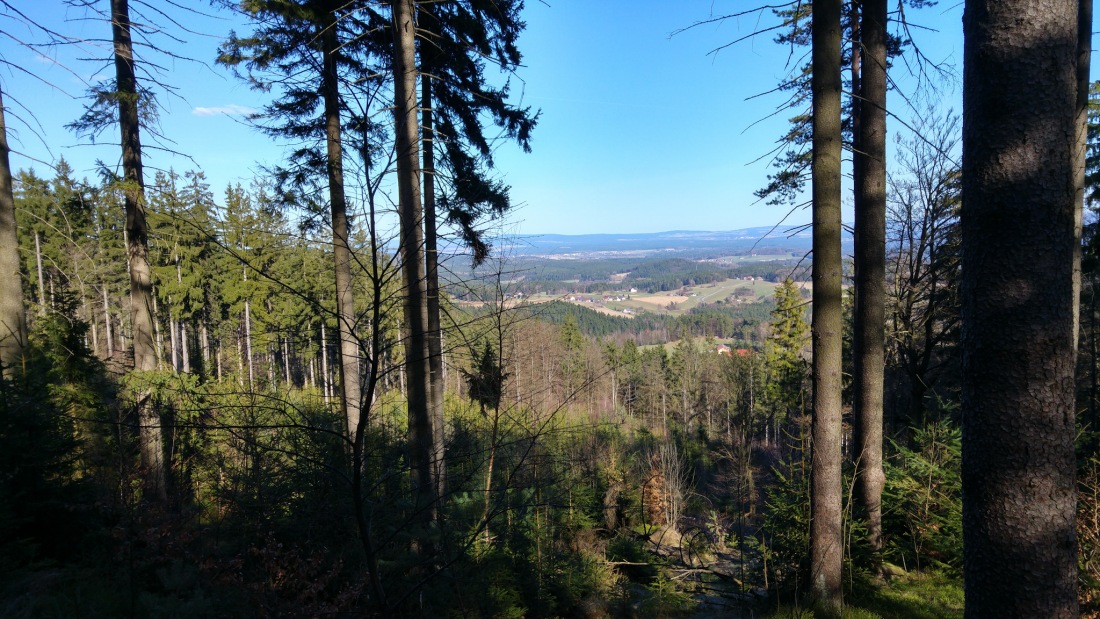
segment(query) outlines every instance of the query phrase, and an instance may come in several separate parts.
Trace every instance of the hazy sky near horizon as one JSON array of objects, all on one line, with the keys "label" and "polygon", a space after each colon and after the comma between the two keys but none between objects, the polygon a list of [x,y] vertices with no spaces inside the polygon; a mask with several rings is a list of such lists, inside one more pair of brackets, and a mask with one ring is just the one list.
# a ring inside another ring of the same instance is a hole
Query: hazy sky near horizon
[{"label": "hazy sky near horizon", "polygon": [[[752,192],[766,183],[771,152],[792,111],[774,112],[786,95],[770,92],[787,72],[803,63],[808,50],[779,46],[768,31],[711,54],[714,49],[776,23],[771,13],[753,13],[671,34],[696,22],[743,10],[749,4],[736,0],[528,0],[524,15],[528,27],[519,41],[525,65],[513,79],[513,91],[523,104],[542,110],[529,155],[504,142],[495,152],[497,168],[518,206],[507,229],[523,234],[727,230],[778,223],[789,209],[758,203]],[[59,0],[14,0],[15,7],[60,32],[88,40],[80,49],[57,49],[38,56],[12,41],[42,40],[0,10],[0,28],[9,35],[0,40],[0,53],[12,66],[0,67],[0,78],[13,136],[13,169],[34,167],[41,177],[53,175],[47,165],[64,156],[82,177],[94,178],[97,158],[110,167],[118,166],[117,129],[110,129],[92,146],[63,127],[80,115],[87,83],[114,75],[110,64],[77,59],[103,55],[110,27]],[[269,101],[213,63],[217,45],[230,29],[248,30],[232,16],[215,12],[213,17],[183,16],[181,22],[196,32],[175,32],[187,45],[177,45],[180,54],[203,62],[164,58],[166,82],[177,88],[178,96],[162,95],[161,128],[169,149],[188,155],[189,159],[158,150],[147,151],[147,184],[157,168],[203,169],[219,201],[228,183],[248,183],[263,165],[279,164],[285,149],[242,122],[242,115]],[[939,81],[934,100],[943,109],[961,110],[962,3],[945,2],[909,15],[912,35],[928,59],[953,67],[956,75]],[[894,111],[907,123],[923,104],[900,105],[899,91],[912,95],[915,79],[900,61],[891,72],[899,90],[890,94]],[[793,212],[788,223],[807,223],[809,212]],[[891,120],[890,137],[906,130],[900,121]],[[49,83],[29,78],[31,72]]]}]

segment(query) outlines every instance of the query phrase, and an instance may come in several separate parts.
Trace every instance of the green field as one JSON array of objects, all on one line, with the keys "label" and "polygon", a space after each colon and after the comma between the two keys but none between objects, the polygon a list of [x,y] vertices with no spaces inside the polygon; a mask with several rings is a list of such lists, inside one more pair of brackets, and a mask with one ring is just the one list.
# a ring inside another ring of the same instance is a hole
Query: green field
[{"label": "green field", "polygon": [[[771,297],[778,284],[760,280],[727,279],[720,282],[689,287],[659,293],[631,292],[627,290],[586,294],[550,295],[542,294],[529,296],[527,301],[533,303],[577,299],[570,302],[601,312],[620,315],[626,310],[667,315],[679,315],[699,306],[728,300],[739,290],[748,290],[752,295],[743,293],[740,297],[742,303],[751,303]],[[605,297],[630,297],[623,300],[605,300]]]}]

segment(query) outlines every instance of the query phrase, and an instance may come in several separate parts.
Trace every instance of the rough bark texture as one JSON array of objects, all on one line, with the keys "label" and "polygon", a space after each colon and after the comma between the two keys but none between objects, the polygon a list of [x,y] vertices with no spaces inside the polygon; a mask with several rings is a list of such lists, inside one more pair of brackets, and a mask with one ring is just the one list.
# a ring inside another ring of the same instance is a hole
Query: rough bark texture
[{"label": "rough bark texture", "polygon": [[[121,138],[128,257],[134,358],[134,369],[138,371],[156,370],[156,357],[151,306],[152,290],[151,270],[149,265],[142,162],[139,128],[138,98],[128,4],[128,0],[111,0],[113,38]],[[161,421],[146,395],[142,395],[138,411],[140,428],[140,448],[143,465],[147,474],[147,490],[162,501],[167,498],[167,470]]]},{"label": "rough bark texture", "polygon": [[[446,473],[445,461],[444,382],[442,339],[440,311],[435,192],[435,169],[434,146],[435,139],[432,91],[432,67],[430,58],[434,55],[425,49],[434,46],[424,45],[421,54],[422,71],[421,88],[422,93],[423,197],[425,245],[425,281],[427,317],[427,340],[429,359],[429,413],[432,421],[433,439],[433,460],[435,464],[436,494],[441,497],[445,496]],[[434,18],[428,10],[420,10],[421,29],[435,34]]]},{"label": "rough bark texture", "polygon": [[861,75],[861,100],[858,144],[862,152],[855,217],[855,264],[854,371],[855,405],[854,417],[858,496],[866,517],[868,544],[872,551],[873,569],[878,570],[882,551],[881,497],[885,482],[882,459],[885,325],[884,307],[885,303],[886,127],[886,36],[887,0],[863,0],[861,35],[864,60]]},{"label": "rough bark texture", "polygon": [[361,414],[362,394],[359,367],[359,347],[355,332],[355,315],[351,273],[351,255],[343,174],[340,111],[336,54],[339,48],[334,18],[322,31],[323,60],[322,83],[326,131],[327,167],[333,241],[337,320],[340,343],[340,369],[342,392],[341,403],[347,423],[349,437],[356,438]]},{"label": "rough bark texture", "polygon": [[428,405],[428,354],[426,338],[427,317],[424,266],[421,251],[423,241],[418,136],[417,92],[416,86],[414,2],[410,0],[393,0],[394,53],[396,144],[400,226],[400,249],[405,282],[405,340],[410,462],[414,471],[413,480],[418,512],[426,519],[434,518],[435,502],[433,472],[432,422]]},{"label": "rough bark texture", "polygon": [[841,287],[842,267],[841,244],[841,124],[840,116],[841,58],[840,1],[836,0],[815,2],[812,20],[812,47],[813,145],[812,165],[813,227],[813,307],[812,330],[813,364],[813,454],[811,479],[811,589],[817,605],[827,614],[839,614],[842,602],[841,433],[841,367],[842,329]]},{"label": "rough bark texture", "polygon": [[967,617],[1078,617],[1075,529],[1074,376],[1075,372],[1073,270],[1076,243],[1074,191],[1076,64],[1078,3],[1073,0],[967,1],[965,13],[962,237],[963,489],[964,571]]},{"label": "rough bark texture", "polygon": [[11,171],[2,96],[0,92],[0,273],[7,275],[0,277],[0,365],[4,377],[13,379],[22,366],[23,353],[27,340],[27,327],[21,280],[19,276],[20,262]]}]

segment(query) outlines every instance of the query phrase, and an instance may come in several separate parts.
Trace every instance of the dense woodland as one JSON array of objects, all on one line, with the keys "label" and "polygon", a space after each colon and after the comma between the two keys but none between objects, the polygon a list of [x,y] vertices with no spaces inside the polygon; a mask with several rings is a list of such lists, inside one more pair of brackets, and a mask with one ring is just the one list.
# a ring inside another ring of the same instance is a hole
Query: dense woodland
[{"label": "dense woodland", "polygon": [[[511,208],[507,185],[494,167],[489,131],[526,148],[539,118],[489,75],[521,70],[522,0],[363,3],[322,0],[218,0],[211,11],[236,11],[250,29],[221,35],[215,59],[272,99],[253,120],[259,130],[302,146],[248,186],[210,187],[202,170],[149,171],[142,166],[143,145],[156,134],[154,84],[131,29],[153,44],[172,17],[139,0],[132,4],[165,24],[132,23],[127,0],[80,3],[110,36],[115,80],[92,91],[75,134],[120,144],[120,167],[87,180],[62,159],[47,168],[13,170],[0,114],[0,552],[0,615],[11,617],[399,616],[460,617],[856,616],[904,617],[1100,616],[1100,241],[1096,205],[1100,165],[1100,111],[1088,80],[1091,0],[1055,0],[1036,13],[1026,0],[967,2],[963,117],[932,109],[899,133],[896,158],[885,157],[887,66],[923,61],[895,24],[930,1],[795,2],[745,13],[774,20],[776,42],[808,50],[808,62],[781,85],[793,123],[759,196],[770,204],[812,203],[813,257],[733,266],[702,260],[511,261],[495,250],[490,228]],[[706,305],[675,315],[609,316],[565,303],[525,304],[516,294],[675,289],[748,275],[782,283],[768,302]],[[854,178],[855,255],[841,255],[841,167]],[[4,17],[35,33],[20,45],[64,45],[65,34],[28,21],[9,6]],[[795,281],[813,281],[811,297]]]}]

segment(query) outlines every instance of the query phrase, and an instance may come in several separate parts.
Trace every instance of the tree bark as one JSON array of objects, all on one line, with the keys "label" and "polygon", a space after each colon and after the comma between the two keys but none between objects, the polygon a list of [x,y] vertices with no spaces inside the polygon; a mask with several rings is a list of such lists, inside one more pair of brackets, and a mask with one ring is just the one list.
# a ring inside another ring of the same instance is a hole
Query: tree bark
[{"label": "tree bark", "polygon": [[204,377],[210,376],[210,361],[211,355],[208,328],[208,319],[205,310],[200,327],[201,349],[202,359],[203,363],[202,368],[202,373]]},{"label": "tree bark", "polygon": [[0,93],[0,273],[4,274],[0,288],[0,370],[5,378],[13,379],[22,368],[24,352],[28,335],[21,279],[18,275],[20,268],[20,262],[14,199],[9,155],[10,151],[7,139],[2,93]]},{"label": "tree bark", "polygon": [[[152,278],[149,264],[142,159],[139,128],[138,97],[128,0],[111,0],[112,27],[119,121],[121,139],[127,243],[134,359],[134,369],[140,372],[156,370],[156,362],[151,305]],[[146,473],[147,492],[163,502],[167,499],[167,467],[161,420],[149,401],[149,394],[139,394],[140,454]]]},{"label": "tree bark", "polygon": [[432,421],[428,404],[428,352],[426,339],[427,317],[424,265],[421,253],[423,240],[417,117],[414,4],[413,0],[393,0],[394,72],[397,174],[400,223],[400,251],[405,282],[405,337],[410,463],[414,471],[413,482],[417,511],[426,520],[434,519],[435,511]]},{"label": "tree bark", "polygon": [[[180,367],[178,335],[176,320],[170,312],[169,317],[169,337],[170,347],[171,369],[173,373],[179,373]],[[169,297],[169,308],[171,305],[171,300]]]},{"label": "tree bark", "polygon": [[156,289],[154,288],[152,296],[153,324],[155,339],[155,345],[156,365],[158,370],[162,369],[163,355],[163,339],[159,323],[159,310]]},{"label": "tree bark", "polygon": [[341,405],[346,419],[349,437],[355,439],[361,413],[362,400],[360,374],[358,365],[359,351],[358,341],[355,335],[355,314],[351,272],[351,255],[346,197],[344,188],[338,75],[336,54],[339,50],[335,16],[330,14],[321,35],[323,50],[322,91],[323,95],[326,133],[328,185],[333,233],[333,245],[336,292],[336,313],[340,343]]},{"label": "tree bark", "polygon": [[857,189],[859,196],[855,213],[855,268],[854,365],[855,407],[854,416],[858,494],[867,523],[867,539],[872,555],[872,570],[877,573],[881,566],[882,538],[881,499],[885,481],[882,458],[885,337],[885,309],[886,122],[887,0],[863,0],[861,36],[864,60],[861,73],[859,138],[858,142],[862,155]]},{"label": "tree bark", "polygon": [[1077,241],[1075,193],[1075,118],[1078,3],[1074,0],[970,0],[964,12],[964,78],[962,248],[963,451],[962,455],[964,572],[967,617],[1077,617],[1075,410],[1074,271]]},{"label": "tree bark", "polygon": [[105,333],[107,356],[108,358],[112,357],[114,353],[113,342],[113,336],[109,311],[109,299],[106,282],[102,287],[103,304],[105,323]]},{"label": "tree bark", "polygon": [[178,321],[180,333],[179,335],[181,346],[181,360],[182,372],[189,375],[191,372],[189,338],[187,327],[187,321],[182,319]]},{"label": "tree bark", "polygon": [[245,339],[245,351],[246,353],[248,385],[250,392],[254,387],[254,362],[252,345],[251,322],[250,302],[246,299],[244,307]]},{"label": "tree bark", "polygon": [[46,314],[47,304],[44,282],[44,273],[42,261],[42,257],[40,243],[40,235],[37,229],[34,233],[35,245],[35,253],[37,272],[38,294],[38,301],[39,305],[38,312],[40,316]]},{"label": "tree bark", "polygon": [[[433,115],[432,82],[432,44],[422,47],[421,58],[422,68],[421,89],[423,164],[423,199],[425,248],[424,252],[427,323],[429,416],[432,422],[432,445],[437,497],[445,497],[446,474],[445,455],[444,395],[445,390],[440,309],[435,192],[435,167],[434,146],[436,138]],[[435,19],[430,10],[420,10],[421,29],[430,37],[436,35]]]},{"label": "tree bark", "polygon": [[326,404],[331,396],[330,387],[328,361],[326,329],[323,319],[321,322],[320,339],[322,371],[322,390]]},{"label": "tree bark", "polygon": [[813,430],[811,484],[811,591],[823,613],[839,615],[842,605],[842,580],[841,440],[842,436],[841,399],[842,300],[841,293],[842,266],[841,243],[841,123],[840,119],[841,63],[840,0],[819,0],[814,6],[812,22],[813,153],[812,158],[813,232],[813,306],[812,329],[813,361]]}]

